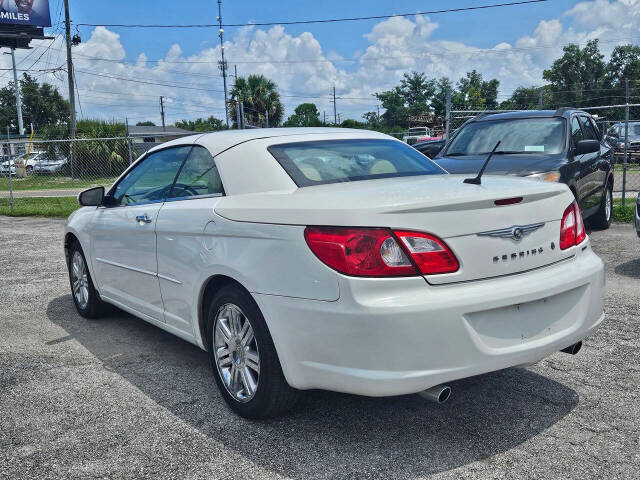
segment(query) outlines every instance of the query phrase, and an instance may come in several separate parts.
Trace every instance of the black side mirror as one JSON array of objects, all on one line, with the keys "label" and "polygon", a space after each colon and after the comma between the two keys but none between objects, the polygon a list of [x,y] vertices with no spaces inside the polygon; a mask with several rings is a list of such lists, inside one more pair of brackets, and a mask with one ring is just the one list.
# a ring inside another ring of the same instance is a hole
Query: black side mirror
[{"label": "black side mirror", "polygon": [[577,142],[574,151],[574,155],[580,155],[592,153],[599,152],[600,148],[600,143],[596,140],[581,140]]},{"label": "black side mirror", "polygon": [[78,203],[82,206],[99,206],[102,202],[105,194],[105,190],[104,186],[94,187],[95,188],[88,189],[82,192],[78,195]]}]

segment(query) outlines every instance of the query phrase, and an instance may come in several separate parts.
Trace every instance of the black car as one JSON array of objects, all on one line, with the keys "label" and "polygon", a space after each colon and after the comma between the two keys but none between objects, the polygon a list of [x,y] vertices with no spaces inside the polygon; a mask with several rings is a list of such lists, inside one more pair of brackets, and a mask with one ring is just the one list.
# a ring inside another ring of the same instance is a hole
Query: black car
[{"label": "black car", "polygon": [[444,146],[446,142],[445,138],[437,139],[422,141],[413,145],[414,148],[422,153],[428,157],[432,159],[441,151]]},{"label": "black car", "polygon": [[561,182],[568,185],[577,199],[585,218],[589,218],[591,225],[600,228],[609,228],[613,208],[612,195],[614,178],[613,171],[614,160],[612,147],[603,139],[592,117],[587,113],[578,109],[562,108],[555,111],[538,111],[516,112],[480,115],[466,122],[433,160],[452,174],[476,174],[497,142],[501,142],[484,173],[498,175],[515,175],[547,181]]},{"label": "black car", "polygon": [[605,138],[618,154],[623,153],[625,148],[625,135],[628,139],[627,151],[629,155],[637,158],[640,154],[640,122],[629,122],[628,127],[628,135],[625,131],[625,123],[617,123],[611,126],[607,131]]}]

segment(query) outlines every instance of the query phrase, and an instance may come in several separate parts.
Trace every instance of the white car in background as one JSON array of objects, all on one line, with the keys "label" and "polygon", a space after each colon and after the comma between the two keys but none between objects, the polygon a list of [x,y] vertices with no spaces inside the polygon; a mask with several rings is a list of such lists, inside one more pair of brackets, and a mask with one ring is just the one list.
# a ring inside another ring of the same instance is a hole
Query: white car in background
[{"label": "white car in background", "polygon": [[24,166],[27,174],[32,173],[36,164],[42,159],[46,152],[39,152],[35,151],[28,154],[23,154],[15,158],[14,161],[15,165]]},{"label": "white car in background", "polygon": [[566,185],[507,177],[483,177],[480,184],[465,184],[463,176],[450,175],[417,151],[389,136],[369,131],[312,128],[239,130],[187,137],[158,146],[135,162],[106,193],[102,186],[79,194],[80,209],[69,217],[64,240],[73,300],[80,315],[91,318],[101,314],[106,304],[115,305],[208,351],[215,379],[226,402],[242,417],[261,418],[281,413],[293,405],[298,389],[323,389],[372,396],[418,393],[441,403],[449,396],[449,381],[519,365],[530,364],[561,350],[573,353],[604,319],[602,295],[605,280],[602,260],[592,251],[577,204]]},{"label": "white car in background", "polygon": [[[62,161],[66,164],[66,159],[62,158],[53,158],[45,152],[32,152],[28,155],[24,154],[15,157],[11,162],[13,166],[12,169],[12,174],[16,174],[18,170],[24,167],[27,174],[33,173],[36,168],[42,173],[56,173],[47,171],[52,169],[44,166],[50,166],[54,167]],[[8,171],[9,161],[4,160],[0,166],[0,174],[7,175]]]},{"label": "white car in background", "polygon": [[14,162],[5,160],[6,161],[0,162],[0,175],[4,176],[8,176],[10,172],[11,174],[12,175],[16,175],[16,168]]},{"label": "white car in background", "polygon": [[414,145],[422,138],[431,137],[433,136],[433,132],[430,128],[426,127],[414,127],[408,129],[407,133],[403,136],[402,141],[410,145]]},{"label": "white car in background", "polygon": [[[53,155],[48,153],[42,153],[33,163],[32,172],[42,174],[53,174],[62,173],[63,169],[67,164],[67,160],[66,157]],[[27,165],[27,169],[29,169],[29,165]]]}]

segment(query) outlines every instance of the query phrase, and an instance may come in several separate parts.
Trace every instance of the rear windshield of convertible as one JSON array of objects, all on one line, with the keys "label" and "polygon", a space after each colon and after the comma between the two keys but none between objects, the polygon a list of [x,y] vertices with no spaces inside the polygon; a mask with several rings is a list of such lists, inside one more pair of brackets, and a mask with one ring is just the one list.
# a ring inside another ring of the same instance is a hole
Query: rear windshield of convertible
[{"label": "rear windshield of convertible", "polygon": [[301,142],[273,145],[267,148],[299,187],[311,186],[324,184],[406,176],[447,174],[444,170],[432,162],[425,156],[411,147],[401,142],[383,139],[344,139]]}]

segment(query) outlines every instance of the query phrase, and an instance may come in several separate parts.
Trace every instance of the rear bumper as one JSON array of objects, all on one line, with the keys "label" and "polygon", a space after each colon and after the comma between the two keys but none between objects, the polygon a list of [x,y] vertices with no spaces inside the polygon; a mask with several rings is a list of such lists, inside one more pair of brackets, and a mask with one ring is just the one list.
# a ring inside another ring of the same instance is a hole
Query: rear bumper
[{"label": "rear bumper", "polygon": [[577,251],[575,258],[527,273],[487,280],[441,286],[429,286],[422,278],[364,279],[340,277],[340,300],[333,302],[316,301],[258,294],[254,295],[268,323],[287,380],[294,388],[305,389],[317,388],[371,396],[383,396],[413,393],[441,383],[518,365],[533,363],[588,336],[604,319],[602,295],[605,279],[602,261],[593,252],[588,244]]}]

